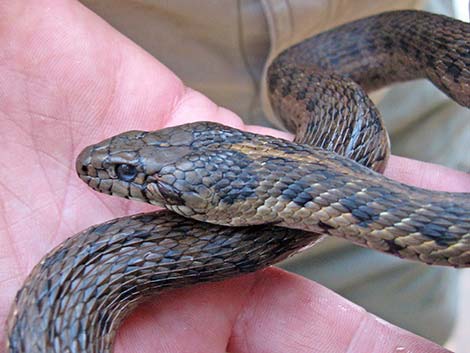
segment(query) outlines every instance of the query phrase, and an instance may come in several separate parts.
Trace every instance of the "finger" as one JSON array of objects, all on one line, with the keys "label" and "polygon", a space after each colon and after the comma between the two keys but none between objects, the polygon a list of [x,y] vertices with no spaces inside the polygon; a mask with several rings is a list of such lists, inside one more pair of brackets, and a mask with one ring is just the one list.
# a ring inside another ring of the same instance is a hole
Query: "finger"
[{"label": "finger", "polygon": [[327,352],[331,353],[356,352],[387,352],[442,353],[448,351],[435,344],[385,322],[322,286],[305,279],[274,268],[224,282],[204,285],[193,288],[189,291],[184,289],[172,291],[143,306],[129,318],[119,332],[116,345],[116,353],[153,352],[221,352],[253,353],[264,352],[276,353]]},{"label": "finger", "polygon": [[413,352],[417,353],[448,352],[439,346],[385,322],[318,284],[279,270],[270,270],[268,274],[260,275],[237,318],[228,350],[239,353],[275,352],[335,352],[339,353],[354,352]]},{"label": "finger", "polygon": [[384,173],[386,176],[404,183],[433,190],[456,192],[470,192],[470,174],[458,171],[442,166],[401,157],[396,156],[392,156]]},{"label": "finger", "polygon": [[141,306],[133,313],[120,329],[116,341],[115,353],[163,353],[194,352],[220,353],[225,351],[232,327],[233,321],[241,307],[242,301],[246,294],[250,281],[237,280],[193,287],[189,290],[185,289],[175,290],[162,295],[148,303]]}]

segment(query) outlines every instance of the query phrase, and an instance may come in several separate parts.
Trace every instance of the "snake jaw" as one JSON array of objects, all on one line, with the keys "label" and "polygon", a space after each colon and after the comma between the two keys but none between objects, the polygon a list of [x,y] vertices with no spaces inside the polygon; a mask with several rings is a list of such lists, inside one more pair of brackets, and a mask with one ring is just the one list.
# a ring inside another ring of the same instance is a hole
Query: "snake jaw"
[{"label": "snake jaw", "polygon": [[180,205],[184,205],[184,201],[181,196],[181,192],[180,192],[175,188],[171,185],[161,180],[157,180],[148,184],[147,185],[146,190],[147,196],[151,203],[160,206],[165,206],[169,205],[173,206]]},{"label": "snake jaw", "polygon": [[194,186],[184,183],[174,183],[172,184],[163,180],[164,177],[151,177],[152,181],[147,183],[144,192],[148,202],[156,206],[163,207],[186,217],[191,217],[198,218],[197,214],[206,214],[209,206],[213,197],[213,193],[204,188],[201,191],[201,186],[192,188]]}]

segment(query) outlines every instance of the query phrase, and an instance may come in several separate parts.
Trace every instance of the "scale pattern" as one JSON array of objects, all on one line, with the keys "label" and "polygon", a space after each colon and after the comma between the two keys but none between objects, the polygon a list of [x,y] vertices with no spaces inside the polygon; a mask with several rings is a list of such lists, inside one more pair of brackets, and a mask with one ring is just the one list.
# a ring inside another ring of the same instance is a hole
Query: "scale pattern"
[{"label": "scale pattern", "polygon": [[363,246],[424,263],[462,267],[470,267],[470,194],[428,191],[400,184],[381,175],[389,154],[388,138],[379,114],[365,92],[394,82],[425,77],[463,106],[470,106],[470,25],[449,18],[418,11],[402,11],[382,14],[347,24],[307,40],[280,54],[268,70],[269,92],[274,110],[296,136],[295,142],[251,134],[212,123],[194,123],[153,132],[130,131],[86,148],[76,160],[79,177],[97,191],[163,206],[172,211],[126,217],[93,227],[71,238],[48,254],[35,268],[17,295],[8,320],[8,352],[13,353],[60,353],[111,352],[115,333],[121,321],[138,303],[163,290],[223,279],[263,268],[319,240],[322,235],[343,237]]}]

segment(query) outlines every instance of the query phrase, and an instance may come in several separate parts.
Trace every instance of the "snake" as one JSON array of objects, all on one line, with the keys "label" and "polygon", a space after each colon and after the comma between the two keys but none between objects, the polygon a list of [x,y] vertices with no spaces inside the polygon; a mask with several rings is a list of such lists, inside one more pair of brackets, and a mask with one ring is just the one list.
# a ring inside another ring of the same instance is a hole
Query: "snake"
[{"label": "snake", "polygon": [[451,18],[417,10],[403,10],[383,13],[345,24],[305,40],[281,52],[269,66],[266,85],[273,110],[287,129],[295,134],[294,141],[254,134],[212,122],[198,122],[152,131],[128,131],[85,148],[76,159],[77,175],[92,188],[103,193],[151,203],[166,210],[114,219],[76,234],[54,249],[37,264],[16,295],[7,323],[7,351],[11,353],[68,352],[112,352],[116,332],[123,319],[139,304],[164,291],[237,276],[264,268],[290,256],[328,236],[341,237],[359,245],[403,258],[428,264],[461,267],[470,267],[470,194],[433,191],[402,184],[381,175],[390,154],[389,139],[378,110],[366,93],[396,82],[426,78],[460,105],[470,107],[470,24]]}]

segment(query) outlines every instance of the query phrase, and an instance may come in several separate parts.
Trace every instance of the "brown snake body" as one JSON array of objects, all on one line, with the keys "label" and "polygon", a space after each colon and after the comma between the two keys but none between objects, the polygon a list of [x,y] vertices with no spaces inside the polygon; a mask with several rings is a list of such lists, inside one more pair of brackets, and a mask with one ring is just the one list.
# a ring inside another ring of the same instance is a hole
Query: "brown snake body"
[{"label": "brown snake body", "polygon": [[470,26],[457,20],[417,11],[403,11],[381,14],[345,25],[307,40],[281,53],[269,69],[269,92],[273,107],[289,129],[296,132],[295,142],[255,135],[212,123],[195,123],[153,132],[131,131],[86,148],[77,159],[77,169],[81,178],[97,191],[161,205],[183,216],[168,211],[126,217],[90,228],[69,239],[45,257],[35,268],[17,295],[8,323],[8,352],[110,352],[117,327],[127,313],[139,303],[162,290],[223,279],[265,267],[315,242],[324,234],[342,237],[364,246],[425,263],[465,267],[470,266],[470,195],[423,190],[392,181],[369,169],[383,170],[389,153],[388,140],[378,112],[364,92],[393,82],[426,77],[460,104],[470,106]]}]

